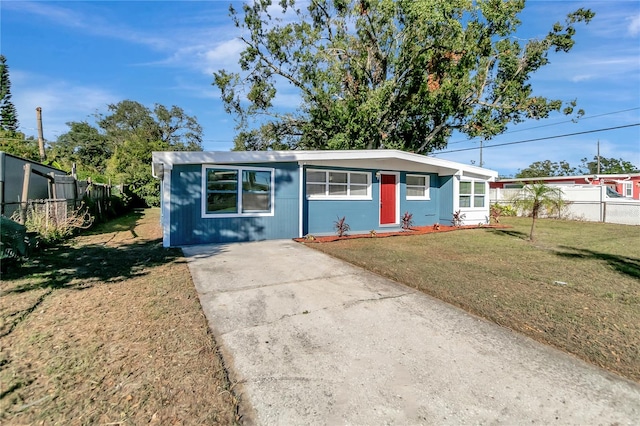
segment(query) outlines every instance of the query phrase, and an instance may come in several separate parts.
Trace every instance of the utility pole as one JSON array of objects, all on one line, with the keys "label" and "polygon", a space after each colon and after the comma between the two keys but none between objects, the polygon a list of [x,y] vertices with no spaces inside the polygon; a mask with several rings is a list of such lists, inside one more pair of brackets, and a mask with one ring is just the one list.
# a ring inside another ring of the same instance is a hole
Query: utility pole
[{"label": "utility pole", "polygon": [[480,152],[479,167],[483,167],[483,140],[481,140],[480,143]]},{"label": "utility pole", "polygon": [[597,174],[600,174],[601,167],[600,158],[600,147],[599,140],[598,138],[597,145]]},{"label": "utility pole", "polygon": [[38,138],[38,142],[40,158],[40,161],[43,162],[46,160],[45,154],[44,143],[43,131],[42,122],[42,108],[37,106],[36,111],[37,118]]}]

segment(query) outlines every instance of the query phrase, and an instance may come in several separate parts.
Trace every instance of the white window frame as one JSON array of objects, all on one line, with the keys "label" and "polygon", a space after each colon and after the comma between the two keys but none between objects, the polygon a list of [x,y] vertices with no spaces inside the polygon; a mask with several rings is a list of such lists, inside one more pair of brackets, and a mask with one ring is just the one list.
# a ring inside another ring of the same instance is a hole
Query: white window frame
[{"label": "white window frame", "polygon": [[[259,217],[274,216],[275,202],[275,169],[262,167],[236,166],[221,164],[202,164],[202,173],[201,206],[202,218],[222,218],[245,217]],[[207,211],[207,169],[228,170],[237,172],[238,180],[236,188],[237,192],[237,205],[236,207],[237,213],[215,213]],[[269,172],[271,177],[270,186],[270,211],[256,211],[242,212],[242,198],[243,194],[242,185],[242,176],[244,171],[250,171]]]},{"label": "white window frame", "polygon": [[[462,179],[459,181],[458,192],[458,203],[459,209],[467,211],[472,210],[484,210],[488,208],[487,199],[488,201],[488,185],[487,181],[482,180],[478,179]],[[475,183],[480,183],[484,184],[484,192],[482,195],[484,198],[484,202],[482,207],[475,207],[475,196],[480,196],[475,193]],[[463,196],[470,196],[470,207],[462,207],[460,204],[460,198]],[[462,193],[460,187],[463,182],[471,184],[471,193]]]},{"label": "white window frame", "polygon": [[[350,170],[320,169],[312,169],[310,168],[305,170],[305,192],[307,200],[372,200],[371,189],[372,183],[371,172]],[[346,184],[347,188],[347,195],[329,195],[329,188],[331,184],[329,177],[330,173],[347,173],[347,180]],[[367,179],[366,187],[367,195],[351,195],[351,189],[353,185],[361,188],[365,186],[365,184],[351,183],[351,176],[354,174],[365,175]],[[306,186],[310,184],[325,184],[325,191],[323,195],[315,194],[308,194]],[[320,173],[325,173],[325,182],[316,182],[307,180],[307,175],[309,172]]]},{"label": "white window frame", "polygon": [[627,198],[633,198],[633,182],[623,182],[622,184],[622,188],[623,196]]},{"label": "white window frame", "polygon": [[[405,180],[406,184],[406,200],[430,200],[430,175],[410,174],[406,174]],[[425,185],[408,185],[408,177],[417,177],[425,179]],[[412,196],[408,195],[409,188],[420,188],[424,189],[424,195],[420,196]]]}]

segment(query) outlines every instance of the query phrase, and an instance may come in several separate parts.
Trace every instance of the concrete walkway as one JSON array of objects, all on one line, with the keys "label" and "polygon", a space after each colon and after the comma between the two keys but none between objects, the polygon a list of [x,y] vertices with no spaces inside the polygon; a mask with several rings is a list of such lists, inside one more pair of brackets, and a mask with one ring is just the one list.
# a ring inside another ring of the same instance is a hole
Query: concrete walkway
[{"label": "concrete walkway", "polygon": [[219,344],[241,399],[241,413],[246,424],[272,425],[349,424],[443,425],[450,424],[632,425],[640,422],[640,385],[622,379],[567,355],[413,290],[291,241],[282,240],[238,244],[195,246],[183,248],[204,310]]}]

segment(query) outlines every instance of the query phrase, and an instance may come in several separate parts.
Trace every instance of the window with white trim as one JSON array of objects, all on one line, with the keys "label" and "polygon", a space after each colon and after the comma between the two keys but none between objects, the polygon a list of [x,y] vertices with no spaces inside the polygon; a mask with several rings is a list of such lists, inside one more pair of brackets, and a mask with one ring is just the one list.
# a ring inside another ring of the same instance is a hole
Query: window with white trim
[{"label": "window with white trim", "polygon": [[247,167],[213,166],[204,165],[203,170],[203,217],[231,217],[247,215],[252,216],[273,215],[273,201],[274,169]]},{"label": "window with white trim", "polygon": [[406,174],[406,200],[428,200],[430,196],[429,193],[429,189],[430,183],[429,176],[425,175],[414,175]]},{"label": "window with white trim", "polygon": [[631,182],[623,182],[622,186],[623,194],[624,197],[633,198],[633,183]]},{"label": "window with white trim", "polygon": [[460,181],[459,186],[459,208],[484,208],[486,204],[486,182],[482,181]]},{"label": "window with white trim", "polygon": [[306,169],[306,196],[310,199],[371,199],[371,174],[366,172],[345,171]]}]

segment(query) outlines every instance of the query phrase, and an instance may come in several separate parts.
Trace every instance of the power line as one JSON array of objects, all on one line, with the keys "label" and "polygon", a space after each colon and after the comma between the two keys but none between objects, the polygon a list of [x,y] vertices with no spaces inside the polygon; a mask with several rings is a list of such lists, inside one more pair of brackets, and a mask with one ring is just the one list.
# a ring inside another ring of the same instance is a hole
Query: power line
[{"label": "power line", "polygon": [[[541,128],[550,127],[567,123],[576,122],[572,119],[555,123],[547,124],[516,130],[509,131],[502,134],[503,135],[521,132],[528,131]],[[640,109],[640,107],[636,107],[628,109],[605,113],[600,114],[591,116],[584,117],[580,117],[577,121],[582,121],[595,118],[627,112]],[[450,145],[468,142],[474,142],[474,140],[479,138],[473,138],[469,139],[451,142],[447,145]]]},{"label": "power line", "polygon": [[[566,137],[600,132],[614,130],[631,127],[638,126],[640,125],[640,123],[626,125],[585,131],[560,135],[550,136],[525,140],[519,141],[502,143],[498,144],[488,145],[484,145],[482,149],[504,146],[519,144],[537,141],[561,138]],[[480,149],[480,147],[472,147],[470,148],[465,148],[453,150],[443,151],[438,152],[433,155],[474,150]]]}]

